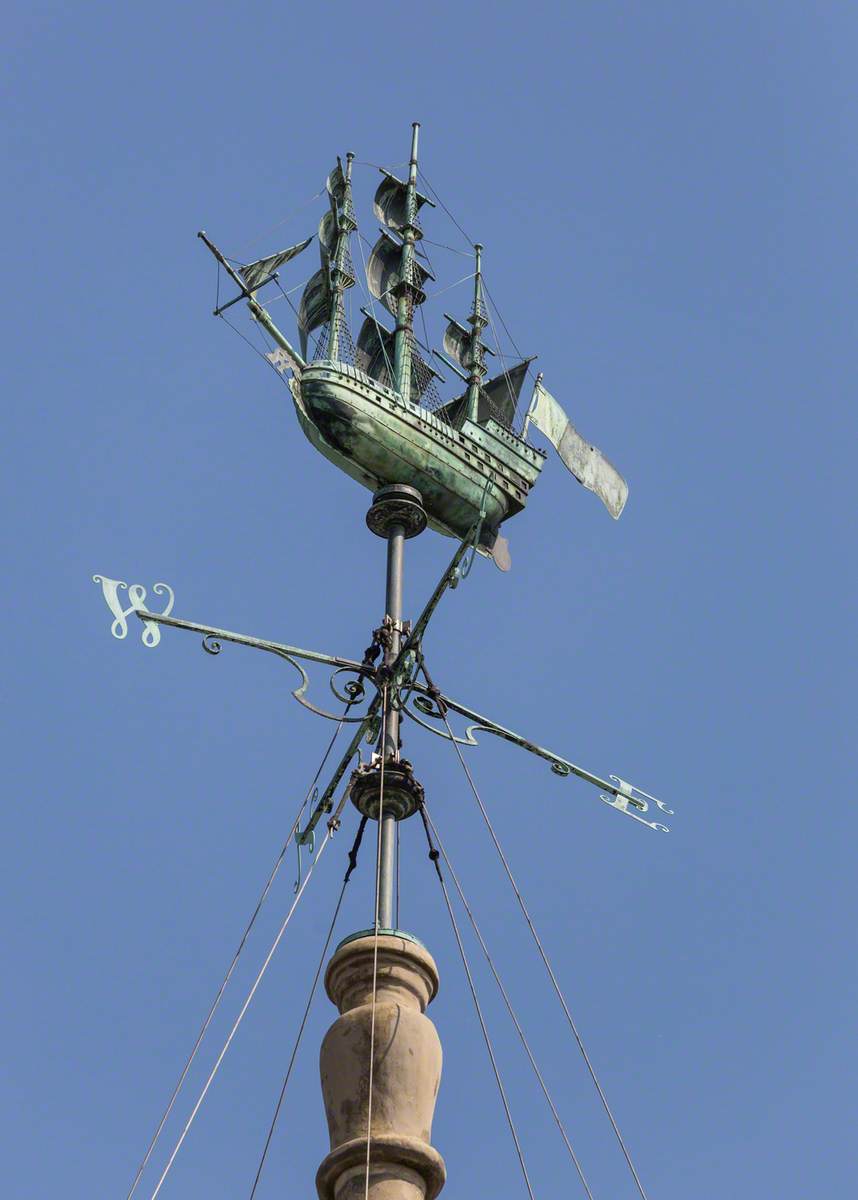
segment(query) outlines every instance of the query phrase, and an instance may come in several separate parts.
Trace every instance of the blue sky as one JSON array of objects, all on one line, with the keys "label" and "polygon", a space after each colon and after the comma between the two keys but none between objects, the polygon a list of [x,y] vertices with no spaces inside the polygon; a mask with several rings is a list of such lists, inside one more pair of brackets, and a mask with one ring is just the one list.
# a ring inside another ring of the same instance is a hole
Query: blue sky
[{"label": "blue sky", "polygon": [[[193,234],[203,226],[233,255],[249,258],[308,236],[322,211],[314,196],[339,153],[390,167],[406,159],[410,121],[422,121],[421,166],[465,229],[485,244],[486,279],[507,325],[571,416],[629,478],[630,502],[616,525],[551,457],[526,512],[508,526],[514,570],[504,577],[483,561],[437,613],[425,650],[444,689],[599,773],[616,772],[672,803],[671,836],[654,835],[599,804],[596,792],[489,738],[469,758],[651,1198],[845,1195],[854,1180],[855,900],[852,733],[854,658],[855,230],[858,14],[840,3],[521,5],[163,5],[12,5],[5,20],[4,354],[7,533],[3,1059],[4,1195],[122,1196],[330,733],[291,701],[289,667],[237,647],[209,659],[190,635],[169,633],[156,650],[113,639],[93,573],[176,589],[176,615],[358,657],[382,614],[383,547],[362,524],[369,495],[322,460],[302,437],[280,383],[227,328],[211,320],[214,268]],[[161,1196],[247,1195],[351,841],[349,824],[324,858]],[[448,746],[411,728],[406,749],[556,1096],[597,1198],[635,1194]],[[447,1196],[524,1192],[419,826],[404,825],[402,922],[432,948],[443,979],[433,1013],[447,1055],[433,1138],[448,1162]],[[259,1195],[310,1194],[326,1142],[315,1055],[334,1010],[317,1000]],[[477,975],[537,1193],[582,1193],[481,966]],[[291,855],[154,1161],[163,1163],[292,895]],[[408,546],[406,605],[413,615],[451,554],[451,543],[429,534]],[[371,856],[365,852],[337,933],[369,923]],[[360,220],[372,240],[373,166],[355,168]],[[427,236],[460,247],[455,228],[441,212],[426,214]],[[466,260],[438,250],[435,269],[452,284]],[[434,327],[468,296],[460,287],[434,306]]]}]

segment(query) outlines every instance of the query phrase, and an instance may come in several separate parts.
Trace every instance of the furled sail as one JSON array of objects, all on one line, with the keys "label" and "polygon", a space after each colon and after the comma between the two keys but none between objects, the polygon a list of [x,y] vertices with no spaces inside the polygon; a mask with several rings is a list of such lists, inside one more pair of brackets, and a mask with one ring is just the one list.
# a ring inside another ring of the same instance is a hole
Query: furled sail
[{"label": "furled sail", "polygon": [[329,174],[326,181],[326,188],[333,213],[336,219],[338,210],[343,207],[347,191],[347,182],[342,169],[342,163],[338,157],[336,166]]},{"label": "furled sail", "polygon": [[468,329],[455,320],[451,318],[444,335],[443,344],[445,352],[467,371],[472,367],[472,330]]},{"label": "furled sail", "polygon": [[[374,198],[373,207],[376,217],[389,228],[398,231],[407,224],[407,183],[383,171],[385,176],[378,188]],[[415,196],[417,212],[426,203],[433,204],[427,197],[416,191]]]},{"label": "furled sail", "polygon": [[318,227],[318,232],[320,251],[323,266],[335,256],[338,234],[338,225],[336,216],[329,210],[323,214]]},{"label": "furled sail", "polygon": [[307,358],[307,345],[309,333],[327,322],[330,316],[331,296],[329,266],[324,262],[322,267],[309,280],[302,295],[297,318],[302,357]]},{"label": "furled sail", "polygon": [[[369,288],[373,296],[381,301],[392,315],[397,315],[397,298],[394,293],[401,281],[401,262],[402,250],[401,245],[387,233],[383,232],[373,248],[367,266],[367,279]],[[426,278],[435,278],[430,271],[414,259],[411,266],[412,275],[411,283],[417,290],[413,297],[415,303],[423,303],[426,297],[423,288]]]},{"label": "furled sail", "polygon": [[273,255],[259,259],[239,269],[249,291],[254,291],[259,286],[284,264],[303,251],[313,239],[311,237],[302,242]]},{"label": "furled sail", "polygon": [[[394,375],[395,333],[385,328],[370,315],[364,320],[355,348],[355,365],[366,374],[383,385],[391,388],[395,387]],[[418,403],[433,376],[439,379],[438,373],[412,348],[411,363],[410,398],[414,403]]]},{"label": "furled sail", "polygon": [[628,485],[620,474],[598,449],[590,444],[575,430],[561,406],[541,383],[537,382],[529,414],[530,421],[543,433],[554,446],[567,468],[583,486],[598,496],[615,519],[620,516],[628,495]]},{"label": "furled sail", "polygon": [[[466,327],[445,313],[448,323],[444,336],[443,344],[445,352],[461,366],[467,372],[471,371],[473,364],[473,354],[474,330]],[[492,350],[482,342],[480,344],[484,352],[493,354]]]}]

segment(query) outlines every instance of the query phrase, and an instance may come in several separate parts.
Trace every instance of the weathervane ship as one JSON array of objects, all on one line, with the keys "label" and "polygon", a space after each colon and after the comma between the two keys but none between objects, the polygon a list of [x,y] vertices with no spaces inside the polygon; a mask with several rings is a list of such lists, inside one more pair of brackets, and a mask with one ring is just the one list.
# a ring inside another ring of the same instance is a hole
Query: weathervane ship
[{"label": "weathervane ship", "polygon": [[[426,947],[399,927],[398,852],[400,823],[419,813],[456,938],[529,1197],[534,1194],[444,877],[449,874],[485,955],[588,1198],[593,1196],[440,837],[422,786],[402,753],[402,722],[411,721],[452,744],[642,1199],[646,1194],[467,764],[462,748],[478,745],[476,733],[490,733],[547,761],[555,775],[576,777],[598,788],[601,801],[653,830],[669,831],[650,811],[671,812],[666,804],[615,775],[603,779],[449,696],[432,680],[424,654],[423,636],[442,597],[466,576],[478,552],[508,570],[508,545],[500,527],[523,508],[544,464],[545,454],[526,440],[531,425],[549,439],[572,474],[618,518],[628,497],[625,481],[601,453],[581,437],[536,374],[528,409],[519,421],[519,398],[533,360],[520,355],[512,365],[483,339],[492,318],[482,271],[482,246],[474,244],[473,298],[465,323],[445,314],[444,352],[430,351],[415,336],[414,318],[434,277],[423,242],[419,211],[434,202],[418,189],[418,128],[414,123],[407,179],[383,170],[373,206],[382,228],[364,266],[368,305],[355,343],[346,316],[345,294],[358,281],[350,250],[357,225],[352,197],[353,154],[338,162],[325,183],[329,205],[317,229],[321,265],[306,284],[296,313],[300,351],[282,333],[259,298],[264,288],[280,285],[279,270],[309,247],[312,238],[247,264],[230,259],[201,231],[199,236],[238,288],[238,295],[214,308],[218,317],[243,300],[265,341],[265,358],[288,385],[301,429],[323,456],[374,493],[366,525],[387,543],[385,614],[361,660],[336,656],[175,618],[172,588],[157,582],[152,592],[167,599],[160,614],[147,608],[145,587],[97,574],[117,638],[127,637],[129,616],[141,619],[144,645],[157,646],[164,626],[200,634],[205,651],[217,655],[226,641],[264,650],[286,660],[299,674],[293,697],[310,710],[337,723],[334,736],[297,815],[127,1195],[135,1195],[290,843],[311,855],[289,910],[150,1197],[156,1199],[325,848],[341,825],[348,800],[361,815],[348,866],[253,1187],[253,1198],[366,823],[377,823],[373,925],[340,941],[324,975],[325,989],[340,1011],[322,1046],[321,1071],[331,1148],[315,1179],[321,1200],[433,1200],[445,1182],[444,1161],[429,1140],[441,1065],[440,1042],[425,1010],[438,988],[438,970]],[[416,621],[404,620],[402,599],[404,544],[428,526],[460,543]],[[330,687],[343,708],[331,713],[308,698],[310,664],[331,669]],[[348,726],[353,735],[321,791],[316,787],[338,735]],[[454,399],[442,400],[437,386],[445,380],[429,359],[434,358],[465,386]],[[487,356],[497,356],[502,369],[488,380]],[[453,731],[451,713],[466,721],[464,732]],[[317,847],[316,830],[325,817],[326,833]]]},{"label": "weathervane ship", "polygon": [[[491,555],[503,570],[510,564],[505,540],[499,532],[502,523],[522,510],[544,464],[544,453],[527,442],[527,426],[532,423],[554,444],[565,464],[581,483],[599,495],[615,518],[620,516],[628,491],[624,480],[599,451],[579,435],[538,375],[522,430],[515,430],[519,396],[533,358],[514,363],[486,381],[486,356],[496,353],[482,340],[488,321],[483,293],[482,246],[476,243],[473,299],[466,325],[448,316],[443,353],[432,352],[466,387],[459,397],[433,406],[426,401],[443,378],[429,363],[414,335],[414,312],[427,300],[426,281],[435,278],[421,250],[420,208],[434,203],[417,188],[418,125],[414,124],[407,181],[385,171],[374,198],[374,213],[383,225],[365,268],[368,291],[395,321],[393,330],[381,322],[374,306],[367,312],[354,347],[345,318],[344,293],[356,283],[349,242],[357,229],[351,186],[353,154],[338,164],[325,183],[330,206],[321,219],[317,235],[322,265],[305,286],[298,312],[300,354],[277,327],[257,297],[264,285],[276,282],[279,268],[308,248],[313,238],[236,269],[205,234],[198,234],[241,290],[253,316],[277,344],[269,359],[278,371],[291,373],[289,384],[299,422],[310,442],[330,461],[375,493],[383,485],[409,485],[420,491],[430,527],[461,540],[480,521],[476,550]],[[309,334],[325,325],[328,332],[315,361],[307,362]]]}]

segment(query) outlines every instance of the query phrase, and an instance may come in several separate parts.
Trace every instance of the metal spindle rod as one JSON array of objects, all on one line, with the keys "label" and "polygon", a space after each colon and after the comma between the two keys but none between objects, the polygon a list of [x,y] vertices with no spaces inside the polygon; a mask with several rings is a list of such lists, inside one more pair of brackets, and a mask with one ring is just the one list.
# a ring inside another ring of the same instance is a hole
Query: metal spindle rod
[{"label": "metal spindle rod", "polygon": [[[395,662],[401,646],[403,571],[405,529],[400,523],[390,526],[387,541],[386,612],[391,621],[391,638],[385,654],[385,663],[389,666]],[[394,918],[396,817],[391,813],[382,813],[381,846],[378,916],[380,928],[393,928]],[[385,762],[397,761],[399,757],[399,709],[391,706],[389,693],[385,724],[386,733],[383,751]]]},{"label": "metal spindle rod", "polygon": [[[400,681],[389,678],[384,692],[383,737],[380,747],[381,761],[377,779],[380,813],[373,803],[372,817],[380,815],[378,892],[375,898],[378,928],[393,929],[398,918],[397,903],[397,822],[415,810],[412,806],[408,812],[403,808],[402,769],[400,765],[400,718],[397,691]],[[387,542],[385,624],[388,635],[383,664],[391,669],[397,661],[403,646],[403,567],[405,542],[425,530],[427,519],[420,492],[408,484],[387,484],[376,492],[366,520],[369,529]],[[390,772],[390,786],[385,776]]]}]

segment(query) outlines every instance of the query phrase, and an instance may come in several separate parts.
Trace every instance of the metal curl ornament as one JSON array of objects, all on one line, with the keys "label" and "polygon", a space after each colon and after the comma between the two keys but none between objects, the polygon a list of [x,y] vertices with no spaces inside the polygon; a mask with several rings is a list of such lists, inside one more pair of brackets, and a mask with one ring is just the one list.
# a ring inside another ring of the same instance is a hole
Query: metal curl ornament
[{"label": "metal curl ornament", "polygon": [[205,635],[202,640],[202,649],[207,653],[213,656],[220,654],[222,649],[222,643],[212,635]]},{"label": "metal curl ornament", "polygon": [[[339,667],[332,672],[329,682],[331,690],[337,699],[351,707],[364,699],[366,695],[363,679],[365,674],[362,670],[351,667]],[[349,680],[343,687],[341,692],[337,686],[337,677],[342,674],[356,674],[358,678]]]},{"label": "metal curl ornament", "polygon": [[[548,762],[553,773],[562,778],[573,775],[600,789],[600,799],[618,811],[653,830],[668,833],[670,828],[660,822],[649,820],[640,814],[648,812],[652,803],[665,813],[674,812],[665,803],[615,775],[606,780],[549,751],[519,734],[500,725],[439,692],[433,687],[411,681],[408,698],[411,704],[402,708],[403,713],[429,732],[461,746],[480,746],[475,734],[488,733],[528,751]],[[447,719],[448,709],[470,720],[463,735],[455,735]],[[421,717],[444,722],[446,728],[438,728]]]}]

